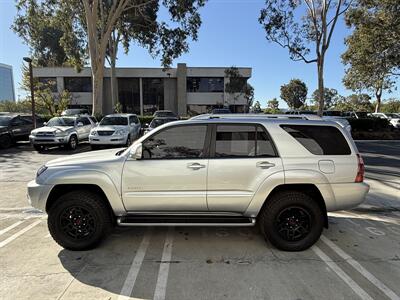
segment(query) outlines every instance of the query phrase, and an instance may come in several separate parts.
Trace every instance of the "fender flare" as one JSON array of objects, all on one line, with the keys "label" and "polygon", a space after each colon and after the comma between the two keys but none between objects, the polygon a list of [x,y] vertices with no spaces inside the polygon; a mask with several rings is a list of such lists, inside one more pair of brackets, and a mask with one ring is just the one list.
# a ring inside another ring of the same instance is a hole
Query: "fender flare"
[{"label": "fender flare", "polygon": [[69,169],[64,169],[53,173],[50,177],[46,178],[45,184],[49,185],[53,185],[53,188],[59,185],[94,185],[99,187],[104,193],[115,215],[119,215],[124,214],[126,210],[123,204],[119,190],[116,185],[112,180],[107,174],[103,172],[98,170],[88,169],[81,170],[76,168],[71,168]]}]

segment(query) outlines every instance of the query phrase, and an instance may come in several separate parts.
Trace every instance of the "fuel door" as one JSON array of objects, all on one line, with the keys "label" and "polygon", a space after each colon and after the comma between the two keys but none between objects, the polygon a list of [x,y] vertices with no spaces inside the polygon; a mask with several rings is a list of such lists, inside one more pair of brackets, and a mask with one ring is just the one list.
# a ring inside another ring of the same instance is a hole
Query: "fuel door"
[{"label": "fuel door", "polygon": [[327,174],[331,174],[335,173],[335,166],[334,161],[330,160],[319,160],[318,164],[319,166],[319,170],[323,173]]}]

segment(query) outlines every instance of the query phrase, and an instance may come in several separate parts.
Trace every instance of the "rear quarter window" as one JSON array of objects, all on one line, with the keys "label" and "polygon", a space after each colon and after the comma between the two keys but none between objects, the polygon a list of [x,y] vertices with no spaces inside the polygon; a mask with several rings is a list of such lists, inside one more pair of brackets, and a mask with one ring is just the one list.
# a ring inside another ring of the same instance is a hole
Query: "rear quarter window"
[{"label": "rear quarter window", "polygon": [[283,129],[294,138],[310,152],[316,155],[347,155],[351,154],[351,150],[345,138],[341,132],[336,128],[332,126],[291,125],[281,125],[282,130]]}]

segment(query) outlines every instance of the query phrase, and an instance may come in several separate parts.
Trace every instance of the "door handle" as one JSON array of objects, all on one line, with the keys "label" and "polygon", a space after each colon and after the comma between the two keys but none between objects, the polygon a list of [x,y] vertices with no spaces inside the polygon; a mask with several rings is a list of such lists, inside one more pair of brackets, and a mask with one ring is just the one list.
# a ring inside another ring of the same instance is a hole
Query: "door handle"
[{"label": "door handle", "polygon": [[267,161],[265,162],[257,162],[256,167],[264,169],[267,169],[275,166],[275,164],[273,163],[271,163]]},{"label": "door handle", "polygon": [[205,168],[205,165],[204,165],[197,163],[191,163],[193,164],[188,164],[187,167],[188,168],[195,170],[202,169],[200,168]]}]

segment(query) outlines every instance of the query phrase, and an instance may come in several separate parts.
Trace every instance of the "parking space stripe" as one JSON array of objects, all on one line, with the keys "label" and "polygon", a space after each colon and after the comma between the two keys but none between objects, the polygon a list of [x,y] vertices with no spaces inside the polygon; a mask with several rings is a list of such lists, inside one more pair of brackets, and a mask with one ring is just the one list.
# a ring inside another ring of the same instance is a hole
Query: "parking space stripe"
[{"label": "parking space stripe", "polygon": [[168,280],[169,268],[172,255],[173,239],[174,229],[173,227],[169,227],[166,239],[165,240],[163,252],[158,275],[154,296],[154,300],[164,300],[166,295],[167,281]]},{"label": "parking space stripe", "polygon": [[24,220],[20,221],[19,221],[11,225],[4,229],[0,230],[0,236],[16,227],[24,222]]},{"label": "parking space stripe", "polygon": [[399,300],[400,296],[397,295],[383,283],[367,270],[360,264],[338,246],[327,238],[322,235],[321,240],[337,254],[342,258],[360,273],[373,284],[379,289],[388,297],[393,300]]},{"label": "parking space stripe", "polygon": [[131,293],[132,295],[133,288],[139,272],[147,250],[151,237],[151,228],[148,228],[137,251],[125,281],[120,293],[118,300],[135,299],[130,297]]},{"label": "parking space stripe", "polygon": [[318,247],[314,245],[312,249],[316,254],[318,256],[340,277],[361,299],[368,300],[373,300],[373,298],[364,290],[349,276],[328,256]]},{"label": "parking space stripe", "polygon": [[0,243],[0,248],[4,247],[5,246],[23,234],[39,224],[40,222],[41,224],[41,220],[38,220],[24,228],[11,236],[5,240],[1,242]]}]

